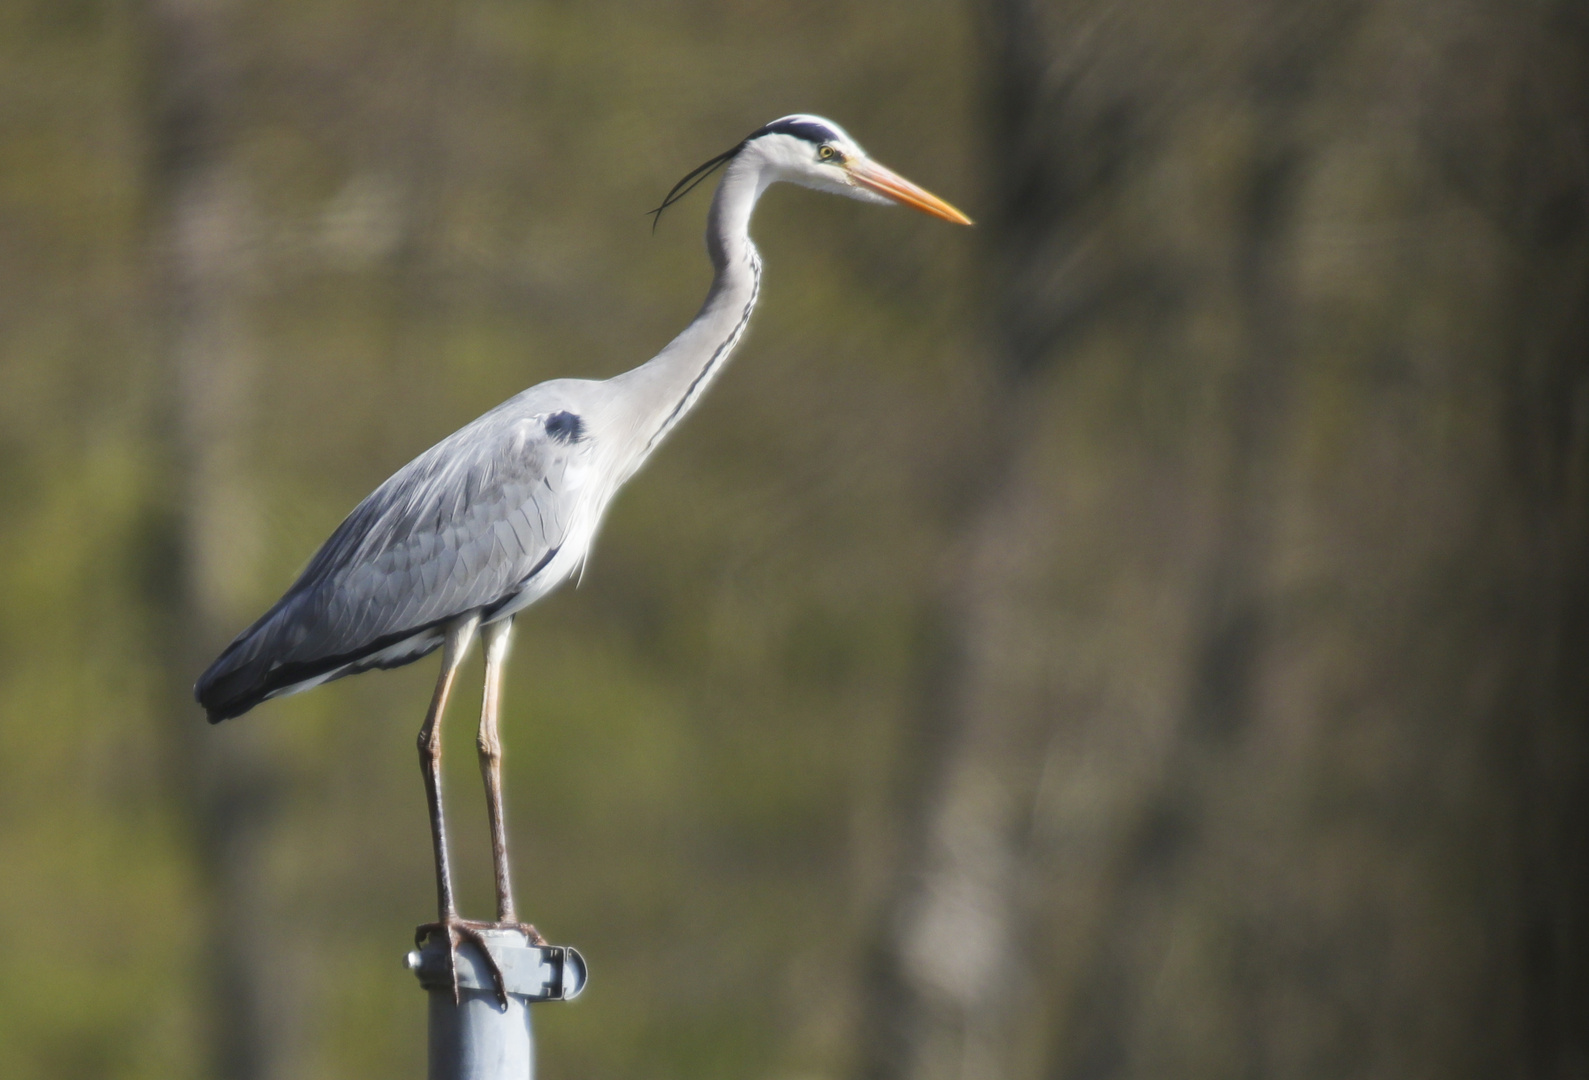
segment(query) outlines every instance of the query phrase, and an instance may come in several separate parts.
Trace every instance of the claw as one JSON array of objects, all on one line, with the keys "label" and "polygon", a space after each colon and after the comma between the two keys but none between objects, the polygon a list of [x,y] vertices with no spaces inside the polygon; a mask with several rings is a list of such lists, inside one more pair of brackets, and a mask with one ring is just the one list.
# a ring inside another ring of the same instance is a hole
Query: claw
[{"label": "claw", "polygon": [[448,944],[449,963],[454,1004],[458,1005],[461,1001],[460,988],[457,972],[457,952],[461,939],[466,939],[476,946],[483,957],[490,972],[498,1000],[505,1011],[509,1004],[503,973],[479,929],[492,927],[488,924],[473,924],[455,916],[435,923],[423,924],[416,928],[415,935],[416,946],[422,947],[432,933],[439,932],[445,934]]}]

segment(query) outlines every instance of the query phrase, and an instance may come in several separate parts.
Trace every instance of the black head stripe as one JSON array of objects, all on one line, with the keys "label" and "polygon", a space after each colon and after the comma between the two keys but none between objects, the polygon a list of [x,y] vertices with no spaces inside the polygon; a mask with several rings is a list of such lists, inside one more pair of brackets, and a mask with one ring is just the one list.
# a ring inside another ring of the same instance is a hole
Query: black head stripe
[{"label": "black head stripe", "polygon": [[793,136],[817,145],[838,139],[838,134],[826,125],[813,120],[802,118],[785,118],[766,125],[749,136],[745,142],[770,134],[783,134]]},{"label": "black head stripe", "polygon": [[654,233],[662,212],[685,196],[718,169],[736,156],[750,142],[765,135],[782,134],[793,136],[817,145],[838,139],[838,134],[825,124],[805,118],[793,117],[772,122],[754,132],[731,149],[699,165],[675,184],[658,207],[649,212],[653,218]]}]

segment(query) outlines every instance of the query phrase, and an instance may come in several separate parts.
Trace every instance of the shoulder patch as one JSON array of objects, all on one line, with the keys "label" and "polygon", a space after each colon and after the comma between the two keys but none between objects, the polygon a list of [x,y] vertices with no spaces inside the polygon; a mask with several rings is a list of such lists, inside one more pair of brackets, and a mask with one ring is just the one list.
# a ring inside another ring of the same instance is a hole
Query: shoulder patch
[{"label": "shoulder patch", "polygon": [[584,437],[584,427],[582,419],[576,414],[568,411],[560,411],[546,416],[544,423],[547,434],[555,440],[567,444],[579,441]]}]

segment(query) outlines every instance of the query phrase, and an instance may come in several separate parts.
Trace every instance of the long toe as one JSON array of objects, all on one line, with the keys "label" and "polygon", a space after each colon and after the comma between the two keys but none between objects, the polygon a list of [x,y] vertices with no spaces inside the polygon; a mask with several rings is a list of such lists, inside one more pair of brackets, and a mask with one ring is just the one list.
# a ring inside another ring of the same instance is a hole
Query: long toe
[{"label": "long toe", "polygon": [[422,947],[432,934],[441,933],[446,937],[454,1004],[460,1003],[461,998],[457,967],[458,950],[462,941],[467,940],[475,946],[487,965],[499,1003],[505,1010],[509,1005],[504,976],[483,935],[479,932],[481,928],[490,928],[491,924],[475,923],[454,916],[438,922],[423,924],[416,928],[416,944]]}]

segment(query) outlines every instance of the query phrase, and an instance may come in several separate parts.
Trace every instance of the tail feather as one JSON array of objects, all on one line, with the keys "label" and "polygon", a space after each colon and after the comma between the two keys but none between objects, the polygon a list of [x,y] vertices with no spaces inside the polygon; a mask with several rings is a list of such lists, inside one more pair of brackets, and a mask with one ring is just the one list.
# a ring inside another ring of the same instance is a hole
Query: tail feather
[{"label": "tail feather", "polygon": [[[448,620],[441,619],[348,646],[331,645],[316,651],[306,651],[301,642],[302,634],[293,632],[294,612],[281,613],[280,605],[233,641],[198,679],[194,687],[195,700],[206,710],[211,724],[240,716],[265,700],[376,667],[385,668],[401,666],[421,658],[439,646],[443,636],[437,629]],[[285,638],[299,643],[291,646]]]},{"label": "tail feather", "polygon": [[195,700],[206,710],[210,724],[242,715],[267,698],[275,688],[270,678],[271,666],[268,650],[261,648],[260,634],[253,632],[242,635],[229,646],[198,679],[194,687]]}]

